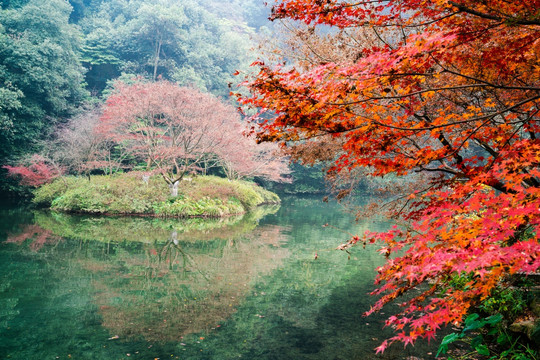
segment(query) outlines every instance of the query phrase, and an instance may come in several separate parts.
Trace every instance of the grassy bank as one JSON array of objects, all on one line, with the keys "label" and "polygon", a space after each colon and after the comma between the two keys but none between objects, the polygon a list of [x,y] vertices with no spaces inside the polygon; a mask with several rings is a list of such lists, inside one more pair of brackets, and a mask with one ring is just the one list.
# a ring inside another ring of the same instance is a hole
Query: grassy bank
[{"label": "grassy bank", "polygon": [[111,176],[93,176],[90,181],[86,178],[76,177],[63,177],[41,187],[35,191],[34,204],[60,211],[94,214],[150,215],[168,217],[219,217],[244,213],[262,204],[274,204],[280,201],[277,195],[262,188],[251,182],[236,180],[232,181],[222,178],[211,176],[202,176],[196,177],[190,181],[182,181],[179,186],[179,196],[171,197],[167,184],[160,177],[152,177],[146,184],[138,174],[121,174]]}]

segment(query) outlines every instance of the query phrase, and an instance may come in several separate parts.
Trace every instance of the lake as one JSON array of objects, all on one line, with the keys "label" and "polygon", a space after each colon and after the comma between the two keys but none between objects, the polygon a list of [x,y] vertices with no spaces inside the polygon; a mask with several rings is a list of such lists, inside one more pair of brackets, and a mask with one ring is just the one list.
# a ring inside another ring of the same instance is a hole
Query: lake
[{"label": "lake", "polygon": [[367,294],[374,289],[375,268],[385,262],[376,247],[356,248],[349,254],[334,249],[349,239],[348,233],[361,234],[366,230],[385,230],[391,225],[381,219],[363,219],[358,222],[337,203],[324,203],[318,198],[284,198],[280,207],[264,207],[244,216],[221,219],[164,219],[133,217],[96,217],[71,215],[14,207],[0,209],[0,359],[342,359],[431,359],[437,346],[419,343],[414,347],[393,346],[382,355],[375,355],[374,348],[392,334],[392,329],[383,329],[384,321],[395,308],[385,309],[385,313],[367,317],[361,316],[375,300]]}]

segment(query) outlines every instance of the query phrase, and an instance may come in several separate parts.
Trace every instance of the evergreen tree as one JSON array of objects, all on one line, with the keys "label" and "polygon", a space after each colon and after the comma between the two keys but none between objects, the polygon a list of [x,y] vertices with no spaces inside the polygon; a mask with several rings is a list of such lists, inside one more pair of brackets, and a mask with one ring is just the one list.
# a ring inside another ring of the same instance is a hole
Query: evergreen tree
[{"label": "evergreen tree", "polygon": [[10,159],[18,156],[32,149],[38,140],[54,126],[57,120],[71,115],[76,107],[87,95],[83,87],[83,78],[84,70],[79,61],[80,34],[75,26],[69,24],[69,17],[72,10],[71,6],[63,0],[52,0],[44,2],[39,0],[32,0],[19,9],[0,9],[0,129],[0,165],[4,165]]}]

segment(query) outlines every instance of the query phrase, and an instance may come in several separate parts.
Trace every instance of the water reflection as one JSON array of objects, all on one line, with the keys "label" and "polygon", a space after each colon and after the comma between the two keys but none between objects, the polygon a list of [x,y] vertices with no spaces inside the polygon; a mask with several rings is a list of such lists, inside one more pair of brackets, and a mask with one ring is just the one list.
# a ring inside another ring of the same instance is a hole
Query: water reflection
[{"label": "water reflection", "polygon": [[40,226],[35,224],[28,224],[23,228],[21,232],[16,235],[12,235],[8,236],[6,242],[9,243],[21,244],[30,239],[30,244],[29,248],[33,251],[39,251],[45,244],[49,243],[55,243],[61,240],[61,238],[57,236],[54,236],[52,232],[48,230],[46,230]]},{"label": "water reflection", "polygon": [[214,219],[202,218],[180,219],[169,219],[146,217],[126,217],[120,216],[116,217],[71,215],[66,213],[39,211],[34,212],[34,223],[58,236],[66,238],[91,241],[120,242],[124,241],[140,243],[163,243],[167,241],[173,232],[177,232],[177,241],[198,241],[207,239],[226,238],[250,232],[256,228],[260,219],[269,214],[274,214],[279,210],[279,206],[264,206],[242,216],[234,216]]},{"label": "water reflection", "polygon": [[[146,341],[175,341],[190,333],[212,331],[231,315],[246,296],[254,279],[275,269],[289,253],[281,246],[285,239],[282,235],[284,228],[276,225],[258,226],[258,222],[263,216],[277,211],[277,207],[265,207],[244,216],[221,219],[197,219],[173,220],[119,217],[115,218],[103,217],[97,218],[45,212],[35,212],[35,224],[27,225],[20,233],[9,236],[6,242],[25,245],[29,251],[47,253],[49,258],[64,257],[69,253],[71,268],[90,273],[94,303],[98,306],[103,325],[109,330],[112,337],[122,339],[143,337]],[[77,246],[57,246],[64,239],[68,241],[76,240]]]},{"label": "water reflection", "polygon": [[[414,347],[393,346],[382,355],[375,355],[374,349],[383,339],[393,335],[392,330],[383,326],[392,309],[385,309],[386,313],[364,319],[362,315],[375,301],[367,294],[373,290],[374,269],[385,261],[375,247],[353,248],[348,261],[348,254],[335,250],[338,245],[348,240],[348,236],[337,228],[354,234],[387,229],[388,223],[368,217],[355,224],[353,215],[341,212],[337,204],[324,204],[317,199],[285,198],[280,209],[260,209],[258,213],[218,220],[192,219],[182,221],[169,219],[77,216],[15,209],[0,212],[0,353],[5,359],[147,359],[162,358],[199,360],[218,359],[300,360],[355,359],[408,359],[411,355],[423,359],[434,358],[433,348],[418,344]],[[335,227],[323,227],[327,222]]]}]

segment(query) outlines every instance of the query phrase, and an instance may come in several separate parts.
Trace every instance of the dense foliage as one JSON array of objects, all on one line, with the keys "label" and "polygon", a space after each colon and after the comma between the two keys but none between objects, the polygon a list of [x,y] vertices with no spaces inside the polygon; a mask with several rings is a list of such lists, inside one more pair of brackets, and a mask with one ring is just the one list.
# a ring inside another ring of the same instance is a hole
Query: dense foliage
[{"label": "dense foliage", "polygon": [[80,33],[76,27],[68,23],[71,7],[63,0],[42,1],[34,0],[17,9],[0,9],[0,164],[2,165],[22,154],[37,148],[37,141],[50,131],[56,123],[71,115],[87,94],[83,88],[84,72],[79,58],[80,52]]},{"label": "dense foliage", "polygon": [[143,0],[131,1],[116,0],[104,1],[79,22],[86,35],[82,58],[88,69],[87,80],[91,89],[99,92],[105,88],[106,81],[117,76],[121,73],[143,74],[155,80],[158,76],[177,82],[182,85],[194,85],[203,90],[228,97],[228,84],[233,81],[232,73],[238,69],[244,69],[254,60],[249,50],[253,45],[249,37],[255,30],[246,24],[241,11],[236,14],[211,10],[216,6],[221,8],[217,1],[172,1]]},{"label": "dense foliage", "polygon": [[[258,75],[247,82],[255,95],[241,98],[246,105],[274,112],[274,120],[259,120],[254,129],[261,140],[276,141],[290,146],[294,155],[307,161],[334,160],[331,176],[348,176],[361,168],[373,175],[424,173],[428,175],[394,209],[392,215],[405,221],[404,225],[384,233],[368,233],[363,237],[354,237],[340,248],[344,249],[359,242],[382,242],[387,264],[379,269],[377,281],[381,286],[375,293],[383,296],[368,314],[412,290],[422,290],[405,303],[401,313],[386,322],[397,330],[397,335],[381,344],[379,352],[395,341],[409,344],[420,338],[432,338],[442,325],[460,322],[471,308],[487,297],[512,274],[537,274],[540,266],[540,215],[538,211],[540,203],[540,149],[538,120],[540,82],[538,1],[512,2],[493,0],[479,2],[466,0],[421,2],[414,0],[347,1],[283,0],[273,7],[273,17],[302,21],[310,26],[301,42],[315,55],[295,68],[283,64],[272,66],[260,61]],[[317,27],[323,27],[331,41],[319,41],[334,50],[319,49],[307,40]],[[464,286],[453,286],[451,279],[464,274],[471,277]]]},{"label": "dense foliage", "polygon": [[[17,190],[15,183],[7,177],[3,166],[16,164],[21,158],[36,151],[49,153],[51,140],[65,142],[60,133],[64,132],[66,120],[80,113],[86,113],[88,106],[82,104],[101,102],[103,90],[111,91],[110,85],[119,77],[128,82],[138,75],[154,81],[159,77],[182,85],[189,86],[227,98],[234,71],[244,69],[254,60],[252,35],[266,22],[265,7],[256,1],[182,1],[72,0],[68,1],[8,0],[0,2],[0,130],[0,192]],[[85,126],[79,121],[79,129]]]},{"label": "dense foliage", "polygon": [[279,198],[275,194],[265,190],[253,183],[238,180],[232,181],[216,177],[197,177],[191,181],[181,183],[178,196],[168,197],[168,187],[158,178],[151,178],[145,183],[140,175],[131,173],[111,176],[94,176],[91,182],[83,178],[67,177],[58,179],[37,189],[33,203],[60,211],[99,214],[139,214],[169,217],[219,217],[237,214],[242,214],[262,204],[275,204],[280,202]]}]

